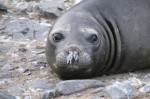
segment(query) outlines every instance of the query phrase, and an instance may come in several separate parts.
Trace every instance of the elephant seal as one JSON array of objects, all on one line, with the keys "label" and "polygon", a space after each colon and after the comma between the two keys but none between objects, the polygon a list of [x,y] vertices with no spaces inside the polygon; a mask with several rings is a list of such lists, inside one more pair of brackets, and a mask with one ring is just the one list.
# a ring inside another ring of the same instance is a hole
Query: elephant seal
[{"label": "elephant seal", "polygon": [[150,68],[150,18],[150,0],[85,0],[75,6],[69,10],[59,17],[54,24],[48,36],[46,46],[46,58],[48,63],[54,72],[62,78],[69,79],[83,78],[87,78],[95,76],[99,76],[105,74],[128,72],[137,70]]}]

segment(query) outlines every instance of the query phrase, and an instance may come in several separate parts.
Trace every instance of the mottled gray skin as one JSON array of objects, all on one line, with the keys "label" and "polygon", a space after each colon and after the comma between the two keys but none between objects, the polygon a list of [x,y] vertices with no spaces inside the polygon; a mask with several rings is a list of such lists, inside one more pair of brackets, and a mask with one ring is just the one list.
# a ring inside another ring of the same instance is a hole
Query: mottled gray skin
[{"label": "mottled gray skin", "polygon": [[[61,16],[57,19],[51,30],[47,40],[46,51],[46,56],[48,64],[51,66],[52,70],[62,78],[72,78],[70,79],[79,78],[87,78],[100,75],[107,74],[125,72],[134,71],[136,70],[150,68],[150,43],[149,45],[150,39],[150,0],[85,0],[72,8],[66,12]],[[60,33],[64,36],[59,42],[55,42],[52,35],[56,33]],[[97,35],[98,39],[93,43],[90,41],[91,35],[95,35],[93,34]]]}]

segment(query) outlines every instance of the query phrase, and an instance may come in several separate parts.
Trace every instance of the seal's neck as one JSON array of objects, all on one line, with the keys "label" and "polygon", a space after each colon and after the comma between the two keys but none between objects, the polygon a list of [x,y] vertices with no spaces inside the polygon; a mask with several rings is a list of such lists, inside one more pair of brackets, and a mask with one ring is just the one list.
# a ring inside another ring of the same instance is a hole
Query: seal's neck
[{"label": "seal's neck", "polygon": [[119,66],[121,62],[120,62],[122,58],[121,59],[122,55],[122,48],[121,37],[120,33],[119,28],[117,25],[116,21],[114,19],[108,18],[110,19],[106,19],[106,22],[108,26],[109,27],[112,34],[114,44],[111,46],[112,50],[111,53],[113,53],[112,56],[113,54],[112,58],[113,57],[111,61],[110,59],[111,63],[112,64],[108,64],[109,70],[108,68],[108,73],[112,73],[116,72],[119,68]]},{"label": "seal's neck", "polygon": [[122,51],[121,38],[118,26],[117,25],[117,21],[116,23],[115,19],[110,18],[106,16],[102,16],[102,14],[99,14],[98,18],[96,18],[99,23],[101,24],[105,31],[105,34],[103,34],[106,38],[107,46],[106,48],[107,52],[106,50],[106,55],[105,60],[104,67],[100,68],[102,74],[106,74],[113,73],[117,71],[120,64],[121,58],[122,54],[121,56]]}]

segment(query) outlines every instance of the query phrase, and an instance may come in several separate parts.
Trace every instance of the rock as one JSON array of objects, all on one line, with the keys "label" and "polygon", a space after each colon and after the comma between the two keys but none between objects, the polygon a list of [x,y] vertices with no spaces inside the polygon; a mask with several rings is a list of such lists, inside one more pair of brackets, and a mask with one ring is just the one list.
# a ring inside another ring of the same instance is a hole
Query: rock
[{"label": "rock", "polygon": [[0,81],[0,86],[6,85],[13,82],[9,79],[3,79],[1,80]]},{"label": "rock", "polygon": [[6,11],[7,13],[7,7],[5,5],[1,4],[0,5],[0,11]]},{"label": "rock", "polygon": [[39,58],[39,56],[37,55],[32,54],[27,58],[28,60],[28,62],[32,62],[38,60]]},{"label": "rock", "polygon": [[100,87],[95,89],[91,92],[93,93],[97,93],[100,92],[105,91],[105,88],[104,87]]},{"label": "rock", "polygon": [[140,92],[145,93],[150,93],[150,82],[148,82],[145,86],[139,89]]},{"label": "rock", "polygon": [[35,64],[35,69],[42,69],[46,67],[46,62],[38,61],[36,65]]},{"label": "rock", "polygon": [[8,91],[8,92],[13,93],[24,93],[26,89],[23,85],[16,85],[14,86],[9,88]]},{"label": "rock", "polygon": [[84,94],[79,93],[75,96],[80,97]]},{"label": "rock", "polygon": [[4,4],[4,1],[6,0],[0,0],[0,4]]},{"label": "rock", "polygon": [[32,3],[20,2],[22,3],[17,3],[16,8],[17,9],[21,11],[23,13],[31,12],[32,10],[32,5],[35,5]]},{"label": "rock", "polygon": [[[5,63],[6,65],[7,59],[5,58],[1,58],[0,56],[0,67],[4,65]],[[0,54],[1,54],[1,53],[0,52]]]},{"label": "rock", "polygon": [[30,70],[28,69],[23,65],[20,65],[18,69],[16,70],[20,73],[24,73]]},{"label": "rock", "polygon": [[40,61],[38,63],[37,61],[37,66],[42,66],[46,67],[46,64],[48,63]]},{"label": "rock", "polygon": [[9,64],[7,64],[2,67],[2,71],[9,71],[14,69],[14,67]]},{"label": "rock", "polygon": [[120,82],[115,82],[114,84],[107,87],[106,86],[106,90],[112,99],[130,99],[136,97],[138,94],[136,89],[129,84]]},{"label": "rock", "polygon": [[36,55],[32,54],[27,58],[28,63],[32,64],[33,66],[29,69],[32,71],[34,71],[45,68],[46,67],[46,63],[45,60],[46,62],[45,55],[46,54],[39,54],[41,55],[34,54]]},{"label": "rock", "polygon": [[45,91],[42,95],[42,98],[40,99],[50,99],[56,97],[57,92],[56,89],[52,89],[52,90]]},{"label": "rock", "polygon": [[25,48],[19,48],[18,51],[22,52],[26,52],[28,50]]},{"label": "rock", "polygon": [[145,85],[145,82],[143,82],[139,79],[135,77],[131,77],[133,78],[129,78],[127,81],[123,81],[127,83],[128,83],[132,86],[138,89],[139,88],[140,88]]},{"label": "rock", "polygon": [[85,90],[85,89],[97,87],[104,86],[104,85],[101,81],[97,80],[69,80],[65,81],[62,81],[57,84],[57,89],[59,94],[61,94],[65,95],[70,94],[81,91]]},{"label": "rock", "polygon": [[139,76],[135,73],[133,73],[129,72],[129,75],[136,78],[137,77]]},{"label": "rock", "polygon": [[39,23],[38,21],[32,20],[26,18],[20,17],[22,18],[14,18],[8,19],[2,24],[6,26],[7,26],[3,31],[4,33],[8,33],[9,36],[11,34],[13,39],[20,40],[28,40],[33,39],[42,40],[42,41],[46,40],[48,33],[50,29],[51,25],[46,23]]},{"label": "rock", "polygon": [[7,92],[0,91],[0,99],[15,99],[17,98],[13,96]]},{"label": "rock", "polygon": [[29,27],[25,28],[25,29],[20,32],[25,35],[26,34],[29,32]]},{"label": "rock", "polygon": [[7,48],[9,47],[3,44],[0,44],[0,53],[5,53],[9,51],[11,49]]},{"label": "rock", "polygon": [[[30,96],[26,96],[22,99],[31,99],[31,97]],[[19,99],[20,99],[20,98],[19,97]]]},{"label": "rock", "polygon": [[34,80],[29,82],[29,86],[33,89],[39,89],[46,90],[44,89],[49,90],[53,88],[53,86],[50,82],[49,80],[45,79],[36,79]]},{"label": "rock", "polygon": [[13,77],[12,76],[12,74],[10,73],[5,72],[7,73],[0,73],[0,79],[5,79]]},{"label": "rock", "polygon": [[65,9],[63,0],[48,0],[45,2],[43,2],[38,5],[39,10],[41,14],[45,16],[45,17],[56,18],[61,15],[61,11]]},{"label": "rock", "polygon": [[5,58],[1,58],[0,56],[0,63],[7,61],[6,60]]}]

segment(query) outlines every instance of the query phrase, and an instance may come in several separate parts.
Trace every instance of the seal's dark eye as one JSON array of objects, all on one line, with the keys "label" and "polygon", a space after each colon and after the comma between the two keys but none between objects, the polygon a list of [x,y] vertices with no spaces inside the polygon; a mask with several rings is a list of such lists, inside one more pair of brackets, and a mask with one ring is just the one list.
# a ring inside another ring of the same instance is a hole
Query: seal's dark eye
[{"label": "seal's dark eye", "polygon": [[89,38],[89,40],[91,43],[95,43],[98,39],[97,35],[96,34],[92,34]]},{"label": "seal's dark eye", "polygon": [[52,35],[53,40],[56,42],[58,42],[63,39],[63,35],[60,33],[56,33]]}]

